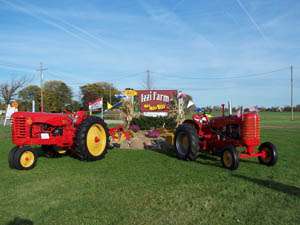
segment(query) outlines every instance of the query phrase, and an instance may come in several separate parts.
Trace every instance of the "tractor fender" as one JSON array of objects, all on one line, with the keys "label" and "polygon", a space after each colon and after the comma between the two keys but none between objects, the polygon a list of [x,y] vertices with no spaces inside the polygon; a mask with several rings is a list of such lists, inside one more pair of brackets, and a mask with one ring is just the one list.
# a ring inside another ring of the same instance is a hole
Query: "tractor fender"
[{"label": "tractor fender", "polygon": [[194,127],[197,131],[198,133],[200,129],[200,125],[193,120],[189,119],[185,120],[182,124],[188,124]]}]

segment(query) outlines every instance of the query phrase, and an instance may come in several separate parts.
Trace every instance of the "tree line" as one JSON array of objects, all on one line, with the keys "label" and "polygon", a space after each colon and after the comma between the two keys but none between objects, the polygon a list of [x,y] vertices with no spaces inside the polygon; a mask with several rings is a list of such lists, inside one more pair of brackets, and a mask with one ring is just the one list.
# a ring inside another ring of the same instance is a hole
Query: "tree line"
[{"label": "tree line", "polygon": [[[62,112],[65,108],[70,108],[75,111],[81,108],[88,109],[88,103],[96,100],[97,98],[102,97],[105,105],[108,101],[111,105],[118,101],[115,95],[121,92],[111,84],[106,82],[99,82],[91,83],[80,86],[80,97],[76,99],[72,90],[65,82],[58,80],[51,80],[45,82],[43,86],[44,106],[44,110],[47,112]],[[35,110],[40,112],[41,106],[41,90],[40,86],[31,84],[27,78],[24,77],[17,80],[0,84],[0,93],[1,107],[3,111],[12,100],[16,100],[19,104],[19,111],[32,111],[32,101],[35,100]]]},{"label": "tree line", "polygon": [[[45,82],[43,86],[44,106],[45,111],[50,112],[61,112],[65,109],[70,107],[72,110],[76,111],[81,108],[88,109],[88,103],[96,100],[97,98],[102,97],[105,105],[108,101],[111,104],[116,104],[119,100],[114,96],[122,92],[111,84],[106,82],[98,82],[85,84],[80,87],[80,96],[76,99],[72,90],[65,82],[58,80],[51,80]],[[32,101],[35,100],[35,110],[40,112],[41,104],[41,88],[37,85],[30,84],[30,80],[26,77],[18,78],[11,81],[0,84],[0,109],[5,110],[8,104],[13,100],[17,100],[19,104],[19,111],[32,111]],[[259,107],[259,111],[288,112],[292,111],[290,106],[285,106],[283,107]],[[206,112],[217,111],[221,110],[220,106],[208,106],[203,108]],[[293,110],[300,112],[300,105],[296,105]],[[192,100],[190,96],[187,100]]]}]

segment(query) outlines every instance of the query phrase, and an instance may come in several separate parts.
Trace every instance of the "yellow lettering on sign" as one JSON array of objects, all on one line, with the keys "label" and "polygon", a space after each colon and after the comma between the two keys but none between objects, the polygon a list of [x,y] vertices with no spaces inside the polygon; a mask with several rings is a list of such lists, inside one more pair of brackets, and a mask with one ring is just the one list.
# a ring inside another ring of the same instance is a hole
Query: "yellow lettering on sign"
[{"label": "yellow lettering on sign", "polygon": [[124,93],[126,96],[131,97],[138,95],[136,94],[138,93],[134,90],[125,90]]}]

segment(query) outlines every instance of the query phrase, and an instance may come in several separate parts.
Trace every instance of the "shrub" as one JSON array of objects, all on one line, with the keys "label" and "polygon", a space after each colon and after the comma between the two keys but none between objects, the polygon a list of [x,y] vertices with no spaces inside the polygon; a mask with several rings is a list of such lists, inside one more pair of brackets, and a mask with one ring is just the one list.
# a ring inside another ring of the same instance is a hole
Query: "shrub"
[{"label": "shrub", "polygon": [[131,120],[131,125],[137,125],[139,126],[141,130],[149,130],[157,128],[161,128],[163,127],[167,129],[175,129],[176,125],[176,119],[173,117],[149,117],[141,116],[138,118],[133,118],[132,122]]}]

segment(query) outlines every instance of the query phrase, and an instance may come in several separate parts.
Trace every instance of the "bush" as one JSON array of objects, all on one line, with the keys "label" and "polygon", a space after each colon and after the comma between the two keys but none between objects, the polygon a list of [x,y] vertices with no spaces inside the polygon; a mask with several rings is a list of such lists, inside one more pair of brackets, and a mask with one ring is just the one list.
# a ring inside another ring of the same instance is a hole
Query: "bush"
[{"label": "bush", "polygon": [[176,124],[176,119],[172,117],[148,117],[142,116],[138,118],[134,118],[131,122],[131,125],[137,125],[139,126],[141,130],[148,130],[157,128],[161,128],[163,127],[167,129],[175,129],[177,122]]}]

